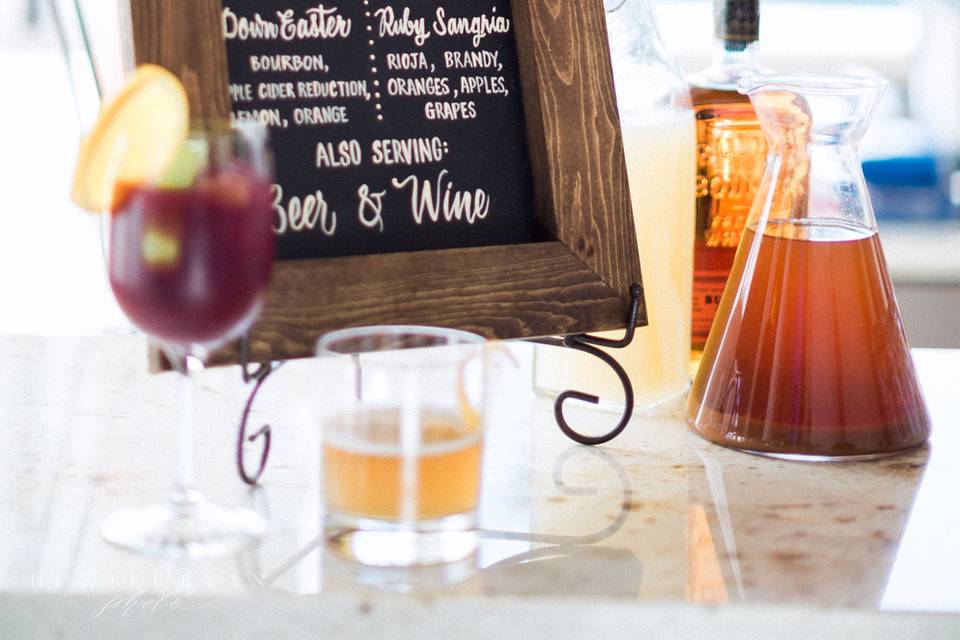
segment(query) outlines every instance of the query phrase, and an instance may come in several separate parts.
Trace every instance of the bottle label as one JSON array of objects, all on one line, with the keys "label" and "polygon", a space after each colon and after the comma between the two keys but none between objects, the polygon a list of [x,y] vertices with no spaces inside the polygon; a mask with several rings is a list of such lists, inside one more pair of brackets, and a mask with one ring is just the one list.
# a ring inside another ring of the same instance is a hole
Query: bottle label
[{"label": "bottle label", "polygon": [[696,270],[694,279],[692,321],[692,337],[691,346],[695,349],[703,349],[717,312],[718,306],[727,282],[729,271]]},{"label": "bottle label", "polygon": [[698,172],[696,188],[697,215],[693,289],[691,346],[693,350],[702,350],[712,326],[763,171],[766,159],[766,144],[750,103],[742,103],[703,105],[697,108],[698,126]]}]

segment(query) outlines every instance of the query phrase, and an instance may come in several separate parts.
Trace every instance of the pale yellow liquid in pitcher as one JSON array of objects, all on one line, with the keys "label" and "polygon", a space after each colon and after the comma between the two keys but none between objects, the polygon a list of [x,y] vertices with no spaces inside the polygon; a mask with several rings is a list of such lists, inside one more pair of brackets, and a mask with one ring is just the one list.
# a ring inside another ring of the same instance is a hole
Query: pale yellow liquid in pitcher
[{"label": "pale yellow liquid in pitcher", "polygon": [[[628,125],[623,128],[624,145],[650,326],[638,329],[633,343],[625,349],[611,351],[632,379],[636,409],[653,409],[684,394],[689,388],[689,357],[695,204],[696,150],[695,123],[691,112],[681,112],[641,125]],[[570,350],[537,345],[534,385],[538,392],[554,395],[564,389],[573,389],[601,396],[601,407],[611,409],[623,407],[623,392],[619,380],[610,368],[596,358]],[[623,331],[598,334],[619,339]]]}]

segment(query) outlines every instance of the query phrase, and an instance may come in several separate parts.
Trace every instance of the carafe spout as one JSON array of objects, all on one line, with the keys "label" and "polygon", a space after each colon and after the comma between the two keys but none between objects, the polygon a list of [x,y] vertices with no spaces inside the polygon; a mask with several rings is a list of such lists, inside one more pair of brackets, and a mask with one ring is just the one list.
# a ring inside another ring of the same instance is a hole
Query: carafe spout
[{"label": "carafe spout", "polygon": [[757,73],[745,76],[738,85],[739,92],[749,95],[767,136],[790,128],[791,123],[783,118],[799,115],[795,108],[792,114],[786,106],[799,107],[799,111],[809,116],[809,139],[813,142],[829,144],[846,143],[858,144],[863,134],[867,129],[889,83],[884,78],[837,75],[796,74],[788,75]]}]

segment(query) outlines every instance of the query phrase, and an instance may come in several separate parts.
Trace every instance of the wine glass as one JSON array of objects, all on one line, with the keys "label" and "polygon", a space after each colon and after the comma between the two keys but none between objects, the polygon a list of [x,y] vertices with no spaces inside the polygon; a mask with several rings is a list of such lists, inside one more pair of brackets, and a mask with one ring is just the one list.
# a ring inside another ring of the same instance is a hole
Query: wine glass
[{"label": "wine glass", "polygon": [[105,231],[107,263],[111,288],[122,310],[163,352],[180,375],[178,450],[175,484],[165,503],[115,512],[101,525],[102,536],[111,544],[146,555],[166,557],[212,557],[232,553],[261,537],[267,525],[262,516],[248,509],[223,507],[207,501],[196,488],[193,470],[193,374],[201,370],[209,354],[245,333],[258,315],[271,273],[275,244],[271,214],[272,162],[264,126],[253,124],[207,123],[191,132],[183,149],[162,178],[135,184],[118,183]]}]

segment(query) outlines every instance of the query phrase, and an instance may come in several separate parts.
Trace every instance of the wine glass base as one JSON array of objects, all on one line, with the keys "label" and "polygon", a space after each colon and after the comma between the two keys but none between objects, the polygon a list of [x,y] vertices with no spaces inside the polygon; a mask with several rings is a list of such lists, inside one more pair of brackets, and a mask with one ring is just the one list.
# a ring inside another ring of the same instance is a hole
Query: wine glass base
[{"label": "wine glass base", "polygon": [[174,502],[121,510],[112,514],[102,523],[100,531],[104,540],[117,547],[145,556],[171,559],[188,558],[213,558],[231,555],[259,541],[267,529],[266,520],[254,511],[243,508],[227,508],[201,500],[184,504]]}]

